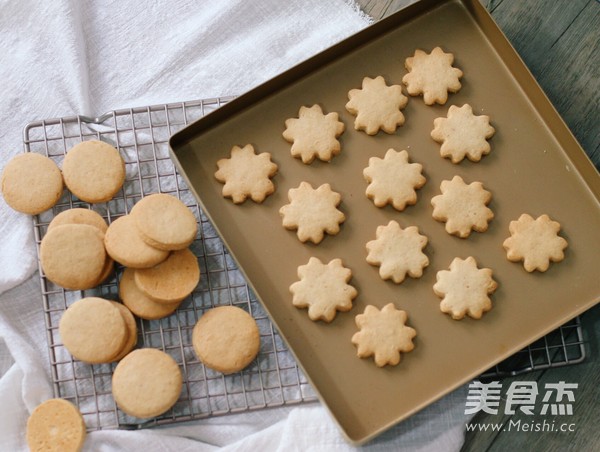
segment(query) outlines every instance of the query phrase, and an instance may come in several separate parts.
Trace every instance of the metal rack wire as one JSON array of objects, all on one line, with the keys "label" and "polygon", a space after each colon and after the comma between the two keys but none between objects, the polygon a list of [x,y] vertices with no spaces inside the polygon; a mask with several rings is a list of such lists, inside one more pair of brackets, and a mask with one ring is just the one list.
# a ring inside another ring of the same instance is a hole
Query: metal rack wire
[{"label": "metal rack wire", "polygon": [[[134,204],[147,194],[161,192],[177,196],[195,213],[199,226],[199,236],[191,248],[198,258],[201,270],[201,282],[191,296],[186,299],[174,314],[161,320],[148,321],[138,319],[138,346],[159,348],[171,355],[181,367],[184,383],[180,399],[171,410],[155,419],[141,420],[126,415],[117,408],[111,395],[111,379],[115,364],[89,365],[73,359],[63,346],[58,335],[58,323],[63,312],[73,302],[86,296],[99,296],[111,299],[118,299],[118,282],[122,268],[99,287],[84,291],[70,291],[62,289],[46,279],[40,267],[40,278],[50,360],[55,396],[70,400],[80,408],[89,430],[120,428],[137,428],[203,418],[225,414],[307,402],[316,400],[315,393],[245,280],[211,224],[198,206],[192,194],[170,160],[168,150],[168,140],[171,135],[188,124],[229,101],[228,97],[112,111],[96,118],[77,116],[43,120],[28,124],[24,130],[25,151],[45,154],[60,165],[67,151],[80,141],[94,139],[103,140],[117,147],[126,162],[126,181],[122,190],[109,202],[91,205],[82,202],[66,192],[54,208],[35,217],[33,222],[35,238],[38,248],[51,220],[61,211],[75,207],[85,207],[98,211],[108,223],[130,211]],[[261,348],[256,360],[244,371],[227,376],[204,367],[195,356],[191,343],[192,330],[201,313],[212,307],[230,304],[238,306],[250,312],[257,321],[261,335]],[[585,357],[580,323],[576,320],[574,324],[568,324],[486,373],[482,377],[511,375],[530,370],[581,362]]]}]

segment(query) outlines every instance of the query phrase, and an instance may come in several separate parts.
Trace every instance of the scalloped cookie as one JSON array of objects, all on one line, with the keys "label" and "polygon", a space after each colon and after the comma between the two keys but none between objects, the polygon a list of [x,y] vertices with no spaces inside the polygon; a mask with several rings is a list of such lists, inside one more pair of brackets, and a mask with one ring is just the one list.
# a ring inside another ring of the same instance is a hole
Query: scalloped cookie
[{"label": "scalloped cookie", "polygon": [[79,452],[83,447],[86,436],[86,426],[82,414],[76,406],[64,399],[54,398],[43,402],[35,408],[27,420],[26,435],[27,444],[31,452]]}]

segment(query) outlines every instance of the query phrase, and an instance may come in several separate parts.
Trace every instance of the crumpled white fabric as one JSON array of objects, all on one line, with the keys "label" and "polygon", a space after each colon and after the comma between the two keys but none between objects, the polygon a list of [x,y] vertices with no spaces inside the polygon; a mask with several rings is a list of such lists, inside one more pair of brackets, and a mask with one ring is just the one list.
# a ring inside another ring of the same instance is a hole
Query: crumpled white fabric
[{"label": "crumpled white fabric", "polygon": [[[22,127],[30,121],[79,114],[95,116],[114,109],[239,94],[366,26],[370,20],[346,0],[263,0],[257,3],[240,0],[165,0],[142,2],[135,0],[54,0],[46,3],[35,0],[0,0],[0,171],[9,158],[22,151]],[[36,254],[33,239],[31,217],[13,211],[0,199],[0,356],[0,450],[25,451],[25,421],[36,405],[53,396]],[[142,431],[99,431],[89,434],[84,449],[96,451],[133,450],[159,451],[248,450],[353,451],[328,413],[318,402],[295,407],[286,407],[212,418]],[[460,389],[377,438],[365,450],[458,450],[463,442],[465,388]]]}]

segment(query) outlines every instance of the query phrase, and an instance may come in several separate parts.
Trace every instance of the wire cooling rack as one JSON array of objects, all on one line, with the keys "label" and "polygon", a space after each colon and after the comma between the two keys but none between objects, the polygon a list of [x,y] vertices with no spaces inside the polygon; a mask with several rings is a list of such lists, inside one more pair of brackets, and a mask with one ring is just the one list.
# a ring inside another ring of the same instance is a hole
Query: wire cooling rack
[{"label": "wire cooling rack", "polygon": [[[80,201],[66,191],[55,207],[35,217],[33,222],[35,238],[38,248],[50,222],[61,211],[75,207],[91,208],[101,214],[108,223],[128,213],[135,203],[148,194],[160,192],[178,196],[194,213],[199,225],[199,236],[190,247],[200,261],[201,283],[172,316],[159,320],[150,321],[138,319],[138,347],[152,347],[160,349],[171,355],[181,368],[184,382],[181,396],[173,408],[155,419],[141,420],[128,416],[117,408],[111,394],[111,379],[115,364],[88,365],[73,359],[63,346],[58,335],[58,323],[63,312],[74,301],[91,295],[111,299],[118,299],[118,283],[123,267],[117,266],[115,274],[97,288],[83,291],[64,290],[47,279],[39,268],[50,362],[55,396],[70,400],[78,406],[84,417],[88,430],[120,428],[139,428],[233,413],[307,402],[316,400],[316,395],[231,257],[211,224],[198,206],[193,196],[169,158],[168,139],[173,133],[232,99],[228,97],[112,111],[96,118],[75,116],[39,121],[28,124],[24,130],[25,151],[47,155],[60,166],[67,150],[83,140],[103,140],[118,148],[126,163],[126,180],[122,190],[110,202],[91,205]],[[191,342],[192,330],[198,318],[208,309],[223,305],[235,305],[247,310],[256,320],[261,334],[261,349],[255,361],[243,371],[227,376],[204,367],[195,356]],[[500,377],[528,371],[576,363],[586,358],[580,323],[576,319],[533,344],[484,374],[482,377]]]}]

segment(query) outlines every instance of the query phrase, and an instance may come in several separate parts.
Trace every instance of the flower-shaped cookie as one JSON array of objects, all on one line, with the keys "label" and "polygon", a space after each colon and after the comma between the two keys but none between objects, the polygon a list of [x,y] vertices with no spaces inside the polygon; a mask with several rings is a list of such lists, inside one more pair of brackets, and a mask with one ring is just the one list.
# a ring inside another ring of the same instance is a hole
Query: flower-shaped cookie
[{"label": "flower-shaped cookie", "polygon": [[440,304],[441,311],[450,315],[454,320],[460,320],[466,315],[479,320],[483,313],[488,311],[493,307],[489,296],[497,289],[497,283],[492,278],[492,270],[488,268],[478,269],[476,260],[471,256],[466,259],[455,258],[450,265],[450,270],[439,271],[436,276],[437,281],[433,288],[436,295],[443,299]]},{"label": "flower-shaped cookie", "polygon": [[441,183],[441,194],[432,198],[431,203],[433,207],[433,218],[438,221],[446,223],[445,228],[448,233],[463,238],[469,237],[471,230],[482,232],[487,230],[489,221],[495,216],[487,206],[491,200],[491,193],[485,190],[481,182],[474,182],[467,185],[460,176],[455,176],[451,181],[445,180]]},{"label": "flower-shaped cookie", "polygon": [[278,169],[277,165],[271,161],[271,154],[266,152],[256,155],[253,146],[249,144],[241,148],[235,145],[232,149],[230,158],[220,159],[217,163],[218,170],[214,175],[217,180],[225,184],[222,190],[223,197],[230,197],[235,204],[239,204],[244,202],[249,197],[254,201],[258,203],[263,202],[266,197],[275,191],[275,187],[270,178],[276,174]]},{"label": "flower-shaped cookie", "polygon": [[422,173],[422,165],[417,163],[408,163],[408,153],[404,150],[398,152],[390,148],[383,159],[373,157],[369,159],[369,166],[363,170],[363,176],[369,184],[366,190],[367,197],[372,200],[377,207],[383,207],[390,202],[396,210],[403,211],[406,206],[416,204],[417,196],[415,189],[421,188],[425,184],[426,180]]},{"label": "flower-shaped cookie", "polygon": [[416,330],[406,325],[407,317],[406,312],[395,308],[393,303],[389,303],[380,310],[371,304],[366,307],[364,313],[356,316],[355,321],[359,331],[353,335],[351,342],[357,346],[357,357],[362,358],[367,358],[374,355],[374,362],[379,367],[383,367],[388,364],[393,366],[398,364],[401,359],[401,352],[410,352],[415,348],[412,340],[416,335]]},{"label": "flower-shaped cookie", "polygon": [[298,276],[301,280],[292,284],[289,289],[293,296],[293,305],[299,308],[308,308],[308,316],[312,321],[320,320],[331,322],[335,317],[337,311],[349,311],[352,307],[352,301],[357,295],[356,289],[348,283],[352,276],[351,270],[343,267],[341,259],[333,259],[327,264],[323,264],[317,257],[311,257],[307,264],[298,267]]},{"label": "flower-shaped cookie", "polygon": [[404,124],[405,120],[404,116],[400,110],[404,108],[408,102],[408,98],[402,94],[402,87],[398,85],[387,86],[383,77],[379,76],[374,79],[367,77],[363,78],[362,89],[351,89],[348,94],[349,101],[346,105],[346,109],[352,114],[357,116],[354,123],[356,130],[363,130],[369,135],[375,135],[380,129],[387,133],[394,133],[397,127]]},{"label": "flower-shaped cookie", "polygon": [[427,237],[420,234],[417,227],[413,226],[402,229],[398,223],[392,220],[385,226],[379,226],[376,231],[376,239],[367,243],[366,247],[368,254],[366,259],[369,264],[379,267],[379,275],[384,280],[391,279],[397,284],[401,283],[405,278],[407,274],[414,279],[422,276],[423,270],[429,263],[428,257],[422,251],[428,241]]},{"label": "flower-shaped cookie", "polygon": [[338,120],[338,113],[330,113],[325,115],[319,105],[314,105],[310,108],[302,106],[299,111],[299,117],[287,119],[285,122],[286,128],[283,134],[284,139],[291,143],[291,153],[293,157],[300,158],[304,164],[310,164],[317,157],[323,161],[329,162],[334,156],[339,154],[341,149],[340,143],[337,139],[344,131],[345,127],[343,123]]},{"label": "flower-shaped cookie", "polygon": [[283,226],[290,230],[297,230],[297,236],[301,242],[311,241],[316,244],[320,243],[324,237],[325,232],[331,235],[337,234],[340,229],[339,225],[345,221],[345,215],[336,208],[341,202],[341,194],[332,191],[329,184],[324,184],[315,189],[307,182],[301,182],[298,188],[288,190],[288,197],[290,204],[284,205],[279,212],[283,219]]},{"label": "flower-shaped cookie", "polygon": [[441,157],[448,158],[454,163],[458,163],[466,157],[471,161],[476,162],[480,161],[483,155],[489,154],[491,147],[487,140],[493,136],[495,129],[489,124],[489,116],[485,115],[474,116],[471,105],[466,104],[461,107],[451,106],[448,111],[447,117],[436,118],[434,121],[434,128],[431,133],[431,137],[437,142],[442,144],[440,150]]},{"label": "flower-shaped cookie", "polygon": [[425,104],[430,105],[437,103],[443,105],[447,100],[448,92],[456,93],[462,86],[459,80],[464,73],[459,69],[452,67],[454,56],[452,53],[446,53],[439,47],[437,47],[429,54],[419,49],[416,50],[414,56],[406,58],[405,63],[405,67],[409,72],[405,74],[402,80],[407,87],[408,93],[413,96],[423,94]]},{"label": "flower-shaped cookie", "polygon": [[508,260],[515,262],[522,261],[526,271],[531,272],[538,270],[543,273],[549,268],[550,262],[561,262],[564,258],[564,250],[568,245],[567,241],[558,235],[561,227],[559,223],[550,219],[548,215],[544,214],[535,219],[527,214],[522,214],[517,221],[510,221],[509,229],[511,236],[504,241],[503,246],[506,250]]}]

